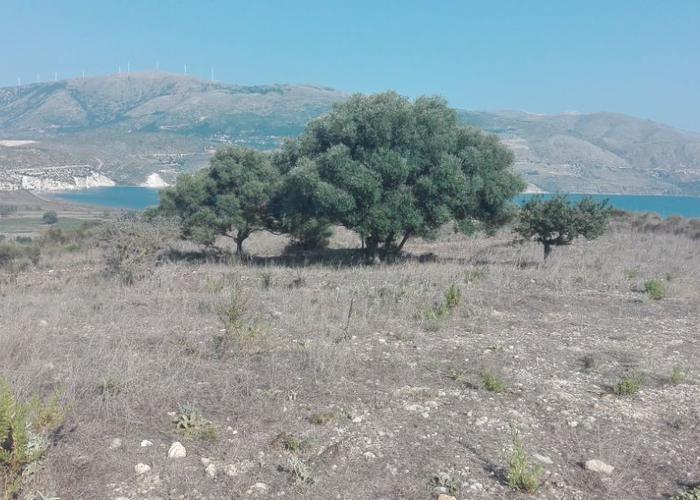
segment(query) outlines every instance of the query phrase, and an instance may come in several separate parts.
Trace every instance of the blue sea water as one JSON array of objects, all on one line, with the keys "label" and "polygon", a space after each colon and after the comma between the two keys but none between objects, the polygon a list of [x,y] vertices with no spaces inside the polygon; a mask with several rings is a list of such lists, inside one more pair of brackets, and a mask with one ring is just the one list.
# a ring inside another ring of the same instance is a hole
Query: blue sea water
[{"label": "blue sea water", "polygon": [[51,195],[52,198],[64,200],[82,204],[112,208],[139,211],[159,204],[159,190],[152,188],[132,186],[115,186],[113,187],[101,187],[75,191],[68,191],[55,193]]},{"label": "blue sea water", "polygon": [[[52,194],[54,198],[90,205],[131,210],[143,210],[159,203],[159,190],[151,188],[128,186],[116,186],[64,192]],[[700,218],[700,197],[641,195],[592,195],[593,199],[600,200],[608,199],[613,207],[634,212],[653,212],[665,217],[676,215],[691,218]],[[539,195],[524,194],[516,197],[516,203],[522,203],[531,197]],[[569,194],[569,198],[573,201],[577,201],[585,195]],[[547,198],[554,195],[541,195]]]},{"label": "blue sea water", "polygon": [[[567,196],[571,201],[576,202],[586,196],[590,196],[597,201],[609,200],[612,207],[632,212],[650,212],[655,213],[665,218],[671,216],[680,216],[688,218],[700,218],[700,197],[676,196],[650,195],[594,195],[568,194]],[[519,205],[534,196],[542,196],[546,199],[556,196],[552,194],[536,195],[528,194],[524,194],[516,197],[516,201]]]}]

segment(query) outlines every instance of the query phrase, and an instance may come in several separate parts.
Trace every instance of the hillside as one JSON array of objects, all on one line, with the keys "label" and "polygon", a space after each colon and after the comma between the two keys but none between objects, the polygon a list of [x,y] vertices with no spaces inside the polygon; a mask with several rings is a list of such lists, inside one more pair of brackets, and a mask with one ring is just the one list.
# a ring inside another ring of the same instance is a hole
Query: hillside
[{"label": "hillside", "polygon": [[[0,186],[5,186],[66,187],[65,183],[58,184],[50,167],[90,168],[92,177],[77,176],[74,185],[84,185],[99,175],[118,183],[139,184],[155,173],[166,182],[172,182],[178,173],[205,165],[213,149],[230,142],[264,149],[276,148],[284,137],[298,134],[309,120],[323,113],[347,95],[339,91],[307,85],[276,85],[240,86],[163,73],[136,73],[26,85],[0,89]],[[527,181],[546,191],[700,194],[700,136],[645,120],[612,113],[581,115],[538,115],[519,112],[480,112],[464,111],[459,113],[463,121],[498,134],[516,153],[517,167]]]},{"label": "hillside", "polygon": [[547,191],[582,192],[594,192],[700,194],[700,134],[689,133],[650,121],[613,113],[542,115],[518,112],[504,112],[494,113],[465,111],[460,114],[464,121],[499,135],[516,153],[518,168],[528,181]]}]

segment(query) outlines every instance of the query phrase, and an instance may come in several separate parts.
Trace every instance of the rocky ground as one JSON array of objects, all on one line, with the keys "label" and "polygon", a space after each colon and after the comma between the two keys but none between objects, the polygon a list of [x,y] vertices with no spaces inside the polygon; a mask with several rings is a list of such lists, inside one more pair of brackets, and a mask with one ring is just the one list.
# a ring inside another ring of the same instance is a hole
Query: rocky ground
[{"label": "rocky ground", "polygon": [[[129,285],[104,275],[103,251],[96,248],[42,257],[39,267],[0,277],[0,370],[22,397],[60,390],[69,412],[29,487],[30,493],[64,499],[215,499],[244,498],[426,499],[446,495],[461,499],[524,498],[528,495],[510,489],[506,479],[513,447],[511,428],[520,431],[529,463],[543,467],[536,499],[664,499],[700,481],[700,390],[697,363],[700,346],[700,249],[698,241],[679,235],[650,234],[616,226],[599,240],[557,249],[544,265],[536,244],[512,245],[510,235],[471,239],[446,233],[436,242],[412,242],[407,249],[412,257],[393,265],[365,266],[349,263],[346,252],[329,250],[323,261],[273,258],[283,253],[284,239],[259,234],[247,249],[259,257],[248,264],[204,262],[189,254],[155,268],[152,274]],[[658,278],[666,292],[660,300],[650,299],[643,284]],[[462,294],[452,307],[440,307],[451,284]],[[353,242],[351,235],[341,234],[334,246]]]}]

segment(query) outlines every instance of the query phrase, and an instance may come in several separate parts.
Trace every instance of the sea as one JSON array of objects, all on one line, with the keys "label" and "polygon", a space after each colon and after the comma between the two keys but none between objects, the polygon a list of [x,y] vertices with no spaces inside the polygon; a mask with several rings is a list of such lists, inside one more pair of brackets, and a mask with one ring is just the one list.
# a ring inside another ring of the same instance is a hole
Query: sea
[{"label": "sea", "polygon": [[[83,190],[50,193],[49,197],[88,205],[117,209],[140,211],[159,203],[159,189],[131,186],[117,186],[94,188]],[[608,200],[613,207],[632,212],[650,212],[655,213],[665,218],[671,216],[680,216],[690,218],[700,218],[700,197],[653,195],[629,195],[613,194],[609,195],[597,194],[591,196],[597,200]],[[548,199],[552,194],[537,195],[531,194],[522,194],[515,198],[516,203],[521,204],[533,196],[542,196]],[[569,193],[568,197],[575,202],[587,195]]]}]

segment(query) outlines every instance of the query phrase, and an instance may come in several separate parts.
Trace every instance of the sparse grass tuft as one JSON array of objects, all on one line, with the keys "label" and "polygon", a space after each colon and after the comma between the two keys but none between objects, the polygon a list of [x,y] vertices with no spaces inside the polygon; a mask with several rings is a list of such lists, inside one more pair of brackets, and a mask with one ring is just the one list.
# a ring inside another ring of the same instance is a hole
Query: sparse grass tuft
[{"label": "sparse grass tuft", "polygon": [[666,288],[662,281],[655,279],[650,279],[644,283],[645,290],[649,297],[653,300],[660,300],[666,298]]},{"label": "sparse grass tuft", "polygon": [[679,493],[673,496],[670,500],[700,500],[700,486],[697,486],[691,490]]},{"label": "sparse grass tuft", "polygon": [[613,386],[613,391],[615,395],[622,396],[626,396],[633,395],[639,392],[644,384],[644,379],[641,375],[633,374],[631,375],[627,375],[624,377]]},{"label": "sparse grass tuft", "polygon": [[332,422],[336,420],[337,416],[335,412],[331,411],[324,411],[326,412],[321,412],[314,414],[309,417],[309,421],[313,424],[318,425],[325,425]]},{"label": "sparse grass tuft", "polygon": [[531,466],[518,429],[511,423],[510,430],[513,448],[508,463],[508,469],[506,473],[506,480],[509,487],[514,490],[526,492],[532,494],[536,493],[541,484],[541,477],[543,470],[539,465]]},{"label": "sparse grass tuft", "polygon": [[482,382],[485,389],[491,392],[499,394],[504,392],[507,390],[507,386],[505,382],[498,376],[492,372],[487,371],[482,373]]},{"label": "sparse grass tuft", "polygon": [[443,301],[436,305],[431,306],[425,309],[423,313],[423,326],[426,331],[434,332],[439,330],[442,325],[442,321],[446,318],[451,315],[461,302],[461,290],[455,284],[451,284],[449,288],[444,293],[444,297]]},{"label": "sparse grass tuft", "polygon": [[218,441],[218,431],[215,425],[210,421],[205,419],[197,409],[191,405],[186,404],[181,406],[178,412],[172,420],[176,430],[187,438],[194,439],[198,439],[213,442]]},{"label": "sparse grass tuft", "polygon": [[624,270],[624,275],[627,280],[633,280],[639,277],[640,273],[637,269],[626,269],[628,270]]},{"label": "sparse grass tuft", "polygon": [[673,385],[678,385],[684,382],[686,375],[685,371],[682,367],[678,366],[674,366],[671,373],[670,380]]},{"label": "sparse grass tuft", "polygon": [[269,289],[272,285],[273,281],[273,276],[271,271],[264,271],[260,273],[259,274],[261,288],[265,290]]},{"label": "sparse grass tuft", "polygon": [[295,455],[290,455],[288,458],[289,469],[296,484],[312,484],[314,480],[313,479],[311,467],[298,457]]},{"label": "sparse grass tuft", "polygon": [[445,488],[449,494],[454,496],[458,494],[461,488],[461,483],[457,479],[451,478],[448,474],[444,473],[440,473],[432,477],[431,482],[430,481],[431,486],[436,487]]}]

